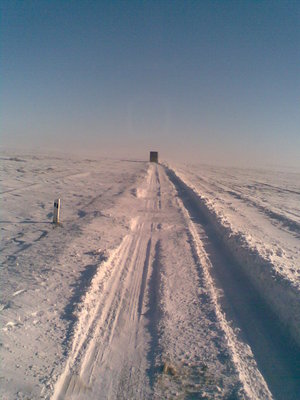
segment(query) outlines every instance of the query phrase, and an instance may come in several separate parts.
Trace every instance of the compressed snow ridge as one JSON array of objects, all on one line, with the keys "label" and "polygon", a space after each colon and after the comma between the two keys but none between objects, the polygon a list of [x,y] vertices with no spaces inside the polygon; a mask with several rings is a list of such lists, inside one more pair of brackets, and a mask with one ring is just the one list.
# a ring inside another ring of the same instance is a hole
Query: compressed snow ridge
[{"label": "compressed snow ridge", "polygon": [[210,273],[212,266],[209,258],[197,233],[197,231],[193,222],[189,217],[188,213],[180,199],[178,200],[179,205],[188,222],[189,229],[191,233],[194,243],[196,252],[202,267],[205,278],[210,290],[210,294],[214,305],[216,314],[222,328],[225,333],[228,345],[232,355],[232,359],[236,367],[245,392],[249,399],[257,399],[258,394],[265,399],[273,399],[272,395],[263,377],[259,371],[250,348],[248,345],[239,341],[233,329],[228,322],[219,302],[218,290],[215,286]]},{"label": "compressed snow ridge", "polygon": [[172,169],[177,177],[186,185],[186,189],[190,191],[190,195],[194,196],[198,202],[203,212],[221,241],[234,257],[259,291],[262,296],[273,310],[278,316],[283,324],[289,331],[291,336],[299,346],[300,344],[300,294],[299,285],[296,280],[288,279],[288,276],[279,273],[277,266],[261,252],[259,246],[255,241],[249,242],[249,237],[253,240],[253,235],[248,235],[246,229],[244,231],[236,229],[233,223],[220,212],[211,198],[199,192],[199,188],[193,185],[181,169],[180,173],[176,167]]}]

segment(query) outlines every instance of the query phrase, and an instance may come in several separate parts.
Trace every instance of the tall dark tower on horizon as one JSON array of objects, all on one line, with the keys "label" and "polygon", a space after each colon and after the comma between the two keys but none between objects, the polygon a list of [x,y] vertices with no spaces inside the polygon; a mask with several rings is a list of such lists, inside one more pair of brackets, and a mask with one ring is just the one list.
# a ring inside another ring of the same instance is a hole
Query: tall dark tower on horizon
[{"label": "tall dark tower on horizon", "polygon": [[156,151],[150,151],[150,162],[153,162],[158,163],[158,152]]}]

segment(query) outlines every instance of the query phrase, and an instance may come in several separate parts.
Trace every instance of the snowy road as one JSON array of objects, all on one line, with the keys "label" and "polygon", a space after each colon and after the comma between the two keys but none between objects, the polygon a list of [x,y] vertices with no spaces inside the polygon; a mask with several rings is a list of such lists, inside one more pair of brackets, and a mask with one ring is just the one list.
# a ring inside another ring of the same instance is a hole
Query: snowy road
[{"label": "snowy road", "polygon": [[243,270],[218,237],[213,227],[209,222],[202,208],[201,203],[192,190],[174,174],[173,170],[168,170],[168,175],[178,190],[178,194],[182,199],[191,219],[195,222],[196,229],[200,237],[209,260],[211,277],[213,277],[213,283],[222,293],[218,300],[227,318],[238,329],[240,339],[249,345],[256,361],[274,397],[280,399],[297,399],[300,393],[300,351],[288,334],[277,317],[267,304],[265,300],[243,272]]},{"label": "snowy road", "polygon": [[66,369],[56,385],[53,399],[70,398],[86,398],[88,392],[89,398],[98,398],[100,392],[104,398],[120,397],[131,398],[133,392],[137,398],[145,398],[147,364],[145,344],[145,320],[140,318],[144,310],[143,305],[150,260],[158,238],[155,232],[158,228],[153,216],[160,209],[159,180],[158,175],[151,173],[148,177],[147,185],[136,194],[141,200],[143,207],[139,214],[131,220],[131,232],[125,236],[120,245],[100,268],[93,280],[92,285],[84,300],[75,333],[71,352],[67,361]]},{"label": "snowy road", "polygon": [[[163,166],[151,165],[145,182],[136,190],[137,210],[131,221],[131,230],[123,239],[120,245],[99,269],[83,302],[76,327],[71,351],[66,362],[66,368],[56,383],[53,399],[76,398],[98,398],[100,393],[103,398],[168,398],[206,395],[212,398],[231,396],[268,399],[272,396],[262,375],[257,366],[256,359],[244,340],[237,337],[234,327],[228,323],[220,302],[220,290],[226,290],[232,283],[218,275],[222,284],[217,291],[212,277],[214,265],[218,258],[219,269],[226,268],[229,262],[219,247],[214,245],[213,234],[207,236],[205,223],[191,202],[188,192],[172,174],[167,175]],[[253,298],[245,299],[250,289],[246,283],[237,293],[237,285],[228,290],[239,304],[235,328],[245,318],[258,327],[250,337],[262,335],[267,343],[272,341],[272,324],[266,328],[256,323],[260,316],[251,305]],[[279,362],[274,374],[286,372],[286,387],[284,391],[273,384],[279,398],[293,398],[295,375]],[[277,348],[261,347],[260,360],[266,357],[273,363]],[[174,376],[162,373],[163,366],[167,361],[174,369]],[[249,324],[243,324],[247,336]],[[248,300],[252,313],[246,308]],[[230,305],[233,297],[228,296]]]},{"label": "snowy road", "polygon": [[[120,178],[120,166],[112,163],[116,168],[110,179],[99,184],[99,176],[105,177],[105,170],[101,167],[87,188],[93,196],[75,197],[74,211],[67,216],[71,222],[77,212],[78,223],[66,222],[63,230],[56,232],[45,228],[46,233],[28,246],[25,241],[27,233],[34,225],[26,224],[21,237],[17,234],[6,250],[8,270],[2,270],[2,281],[10,282],[11,276],[22,283],[14,286],[12,297],[8,292],[3,306],[4,326],[5,357],[9,372],[2,372],[8,389],[1,392],[3,399],[15,398],[19,399],[40,398],[57,400],[68,399],[256,399],[298,399],[300,392],[299,348],[292,341],[276,315],[219,238],[203,209],[200,198],[170,169],[162,165],[127,164],[126,180]],[[77,179],[90,173],[65,173],[63,181],[84,185]],[[39,264],[48,263],[48,269],[26,269],[34,257]],[[19,375],[13,376],[13,361],[17,359]],[[11,185],[5,192],[10,196],[19,189]],[[31,273],[44,286],[32,285]],[[41,304],[38,311],[31,312],[37,298]],[[70,243],[60,251],[60,242],[65,243],[64,234]],[[54,244],[59,251],[55,257],[53,252],[46,258]],[[23,269],[17,272],[18,263],[22,263]],[[75,288],[71,297],[68,293],[70,287]],[[30,237],[35,237],[38,232],[30,231]],[[34,317],[32,327],[27,323]],[[106,254],[104,247],[111,249]],[[40,367],[33,365],[38,360]]]}]

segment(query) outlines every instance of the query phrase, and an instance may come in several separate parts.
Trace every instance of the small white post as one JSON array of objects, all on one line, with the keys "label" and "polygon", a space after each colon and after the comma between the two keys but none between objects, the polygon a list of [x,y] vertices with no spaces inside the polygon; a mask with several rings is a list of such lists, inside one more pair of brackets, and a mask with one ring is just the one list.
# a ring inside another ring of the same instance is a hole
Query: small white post
[{"label": "small white post", "polygon": [[59,220],[60,206],[60,199],[56,199],[54,202],[54,206],[53,219],[53,223],[55,224],[59,224]]}]

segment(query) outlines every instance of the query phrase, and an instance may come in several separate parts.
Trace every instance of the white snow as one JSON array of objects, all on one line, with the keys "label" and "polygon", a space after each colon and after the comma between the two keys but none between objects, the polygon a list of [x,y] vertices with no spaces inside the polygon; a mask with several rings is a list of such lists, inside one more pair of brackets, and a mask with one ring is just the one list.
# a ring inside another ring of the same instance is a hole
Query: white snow
[{"label": "white snow", "polygon": [[[300,194],[299,176],[294,172],[251,171],[187,165],[174,166],[175,174],[165,166],[136,161],[104,159],[94,160],[67,157],[1,152],[1,256],[2,266],[0,271],[1,353],[2,360],[0,393],[1,399],[147,399],[200,398],[213,399],[236,398],[246,399],[297,398],[297,385],[292,362],[283,358],[285,344],[275,351],[277,340],[268,337],[274,330],[273,322],[264,323],[268,312],[263,301],[271,305],[278,319],[287,325],[294,339],[298,338],[297,317],[299,310],[299,254]],[[238,268],[252,267],[249,279],[258,289],[261,296],[257,313],[251,298],[240,293],[237,286],[248,288],[247,278],[240,277],[237,285],[231,280],[230,261],[225,254],[227,250],[239,261]],[[57,198],[62,200],[61,225],[52,225],[53,200]],[[279,371],[285,371],[286,392],[281,383],[271,377]],[[248,321],[258,326],[250,333]],[[296,322],[289,321],[293,311]],[[269,301],[272,294],[276,297],[274,302]],[[256,282],[256,273],[263,285]],[[285,292],[279,292],[284,282]]]},{"label": "white snow", "polygon": [[176,173],[198,197],[203,209],[218,235],[238,260],[248,276],[254,283],[283,322],[290,331],[296,342],[300,345],[300,193],[300,173],[292,171],[249,170],[242,169],[214,167],[203,165],[175,166]]}]

